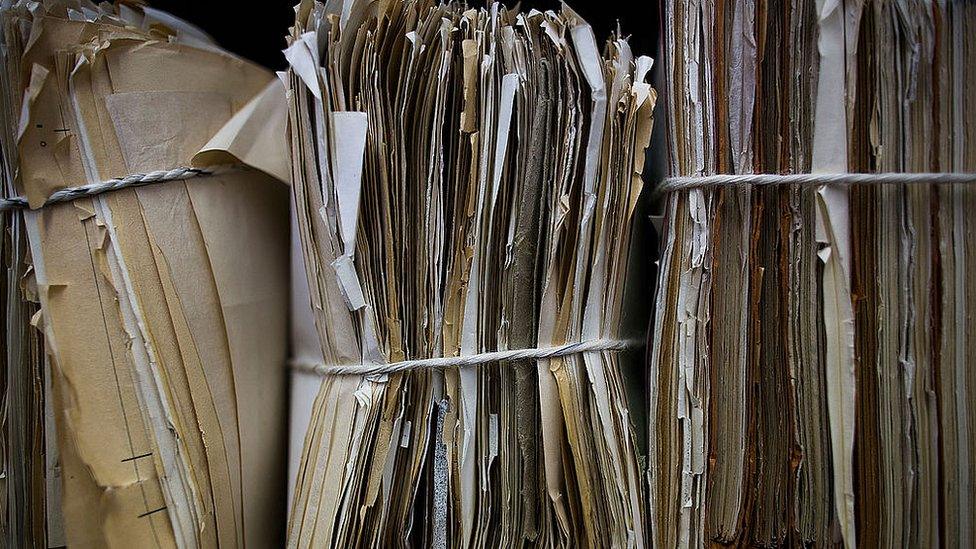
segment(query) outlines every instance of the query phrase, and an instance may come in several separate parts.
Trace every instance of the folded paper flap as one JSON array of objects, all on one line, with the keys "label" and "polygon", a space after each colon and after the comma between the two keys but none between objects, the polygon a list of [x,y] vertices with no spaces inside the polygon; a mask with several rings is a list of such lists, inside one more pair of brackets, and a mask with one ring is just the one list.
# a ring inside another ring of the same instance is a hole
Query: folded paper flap
[{"label": "folded paper flap", "polygon": [[230,118],[192,158],[192,165],[200,167],[240,163],[262,171],[283,182],[291,181],[290,155],[285,134],[287,130],[287,107],[284,86],[279,78],[272,78],[261,92]]}]

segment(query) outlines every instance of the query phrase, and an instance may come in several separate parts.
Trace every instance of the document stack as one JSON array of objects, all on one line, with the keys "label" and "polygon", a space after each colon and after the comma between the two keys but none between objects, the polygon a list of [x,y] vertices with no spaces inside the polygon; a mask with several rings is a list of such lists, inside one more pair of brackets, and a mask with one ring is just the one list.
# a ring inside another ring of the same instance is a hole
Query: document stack
[{"label": "document stack", "polygon": [[[649,502],[653,544],[664,547],[700,547],[708,544],[898,546],[970,546],[974,543],[973,418],[976,411],[976,280],[973,276],[976,193],[971,174],[976,171],[976,61],[972,38],[976,33],[976,4],[969,2],[791,0],[780,2],[706,2],[678,0],[665,2],[664,22],[670,167],[661,262],[649,372]],[[714,174],[738,174],[742,178],[709,178]]]},{"label": "document stack", "polygon": [[[306,433],[288,529],[289,546],[366,546],[499,547],[536,545],[627,546],[646,545],[645,479],[634,418],[643,415],[643,382],[619,330],[631,232],[656,94],[645,81],[652,59],[633,55],[625,39],[615,35],[601,48],[588,24],[566,6],[559,12],[519,11],[494,4],[482,9],[427,1],[351,2],[301,2],[287,52],[294,199],[314,321],[325,363],[306,366],[324,374]],[[531,359],[485,362],[485,353],[528,350]],[[564,353],[538,359],[539,349],[562,348]],[[564,352],[574,342],[587,351]]]},{"label": "document stack", "polygon": [[[233,151],[242,148],[248,124],[238,123],[221,132],[234,113],[254,111],[273,74],[222,51],[200,30],[166,14],[134,3],[96,4],[83,0],[3,2],[3,191],[6,199],[24,195],[28,203],[3,211],[4,398],[4,540],[6,546],[137,547],[274,546],[284,534],[284,367],[287,349],[287,189],[260,171],[237,169],[187,169],[195,153],[205,148],[213,158],[223,154],[207,144],[213,137]],[[170,179],[163,183],[62,200],[61,189],[141,177]]]},{"label": "document stack", "polygon": [[[976,0],[662,0],[663,146],[649,149],[657,94],[649,84],[654,60],[633,52],[620,28],[603,42],[578,12],[425,0],[299,0],[283,46],[287,70],[276,75],[220,49],[202,29],[137,0],[0,0],[0,539],[9,547],[697,547],[712,546],[976,547],[976,84]],[[667,177],[644,189],[645,157],[666,165]],[[659,246],[642,234],[654,207],[661,208]]]}]

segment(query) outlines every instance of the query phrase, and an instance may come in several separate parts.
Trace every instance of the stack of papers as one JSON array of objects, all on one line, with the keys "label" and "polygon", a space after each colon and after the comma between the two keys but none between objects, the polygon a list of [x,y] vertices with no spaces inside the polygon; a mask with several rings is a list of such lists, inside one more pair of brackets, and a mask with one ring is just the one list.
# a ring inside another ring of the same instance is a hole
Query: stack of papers
[{"label": "stack of papers", "polygon": [[5,467],[6,536],[11,545],[128,547],[273,546],[283,537],[285,377],[288,288],[286,187],[262,172],[241,170],[124,190],[40,208],[54,190],[127,175],[184,166],[217,133],[230,156],[247,154],[245,123],[220,131],[236,112],[261,112],[256,100],[274,76],[217,48],[201,30],[153,9],[75,0],[3,3],[3,193],[28,197],[32,210],[4,213],[4,303],[6,348]]},{"label": "stack of papers", "polygon": [[[764,545],[969,546],[974,542],[973,415],[976,409],[976,386],[973,382],[976,282],[969,267],[976,256],[971,210],[976,204],[976,188],[933,184],[742,186],[681,191],[667,198],[649,373],[649,519],[655,546],[684,547],[716,543]],[[868,1],[703,2],[683,0],[666,3],[664,18],[669,152],[671,175],[976,171],[973,81],[976,64],[971,38],[976,32],[976,6],[972,2]]]},{"label": "stack of papers", "polygon": [[[294,199],[311,312],[325,365],[381,364],[419,358],[467,356],[490,351],[619,338],[633,213],[642,186],[641,173],[656,94],[645,81],[652,59],[634,56],[625,39],[616,36],[599,46],[590,27],[571,10],[522,13],[494,4],[485,9],[413,1],[301,2],[286,52]],[[290,546],[502,546],[523,545],[643,546],[647,544],[643,457],[633,419],[643,413],[643,378],[626,372],[634,354],[605,351],[558,358],[368,376],[325,376],[311,410],[298,472],[288,533]]]}]

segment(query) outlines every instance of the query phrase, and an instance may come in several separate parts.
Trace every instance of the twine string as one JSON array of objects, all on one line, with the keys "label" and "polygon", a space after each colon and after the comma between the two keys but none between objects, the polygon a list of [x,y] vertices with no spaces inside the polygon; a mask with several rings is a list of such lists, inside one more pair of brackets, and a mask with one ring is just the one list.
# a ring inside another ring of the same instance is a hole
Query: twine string
[{"label": "twine string", "polygon": [[821,174],[743,174],[731,175],[725,174],[698,176],[678,176],[665,179],[658,188],[659,192],[666,193],[686,190],[744,185],[770,186],[781,185],[807,185],[816,186],[832,184],[844,185],[865,184],[969,184],[976,183],[976,173],[825,173]]},{"label": "twine string", "polygon": [[454,357],[445,357],[408,360],[384,364],[367,364],[327,366],[319,363],[303,361],[292,361],[292,367],[297,370],[327,376],[354,375],[372,375],[389,374],[424,369],[438,369],[465,368],[495,362],[506,362],[545,359],[598,351],[617,351],[638,348],[643,344],[638,340],[597,339],[567,344],[557,346],[497,351]]},{"label": "twine string", "polygon": [[[72,201],[76,199],[93,196],[121,189],[179,180],[185,180],[200,176],[213,175],[239,168],[238,166],[218,166],[205,168],[179,167],[171,169],[132,174],[99,182],[61,189],[51,194],[45,202],[42,207]],[[18,196],[10,198],[0,199],[0,211],[5,211],[31,209],[26,197]]]}]

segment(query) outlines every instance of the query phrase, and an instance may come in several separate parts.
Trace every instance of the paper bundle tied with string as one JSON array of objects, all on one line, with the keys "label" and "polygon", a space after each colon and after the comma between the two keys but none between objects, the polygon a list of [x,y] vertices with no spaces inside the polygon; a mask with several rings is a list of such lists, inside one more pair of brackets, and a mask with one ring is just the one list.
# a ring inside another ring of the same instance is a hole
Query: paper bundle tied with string
[{"label": "paper bundle tied with string", "polygon": [[633,213],[638,199],[656,92],[644,81],[653,61],[633,55],[625,39],[615,36],[601,47],[589,26],[566,6],[559,13],[510,10],[496,3],[479,10],[424,1],[300,3],[286,52],[296,224],[308,285],[304,303],[316,331],[322,364],[307,363],[311,351],[296,365],[325,376],[313,381],[319,394],[310,406],[288,531],[289,546],[491,546],[575,544],[622,547],[646,544],[642,453],[642,383],[630,335],[621,328]]},{"label": "paper bundle tied with string", "polygon": [[976,3],[871,0],[712,3],[676,0],[664,3],[670,178],[661,188],[667,192],[653,347],[649,356],[650,526],[656,547],[699,547],[712,544],[895,547],[973,546],[974,541],[973,420],[976,409],[976,276],[971,268],[976,257],[976,142],[972,130],[976,121],[976,49]]},{"label": "paper bundle tied with string", "polygon": [[[221,131],[235,113],[261,111],[260,95],[274,78],[264,70],[220,50],[197,29],[154,9],[68,0],[60,2],[19,2],[4,10],[4,195],[24,195],[29,207],[3,213],[13,236],[11,267],[18,279],[7,282],[8,304],[21,298],[8,290],[18,284],[41,306],[30,322],[43,333],[44,353],[23,343],[25,315],[8,319],[7,340],[19,348],[35,349],[7,362],[8,377],[30,374],[44,401],[24,423],[7,424],[8,433],[24,429],[44,454],[44,466],[22,471],[17,484],[39,488],[15,493],[13,478],[7,485],[8,499],[29,505],[11,510],[8,537],[45,546],[171,547],[272,546],[283,536],[286,325],[288,296],[286,187],[266,174],[249,168],[178,171],[215,136],[229,156],[252,156],[254,135],[241,130],[252,126],[239,119]],[[45,205],[61,189],[120,178],[152,183],[157,182]],[[259,168],[280,176],[284,170],[261,164]]]}]

